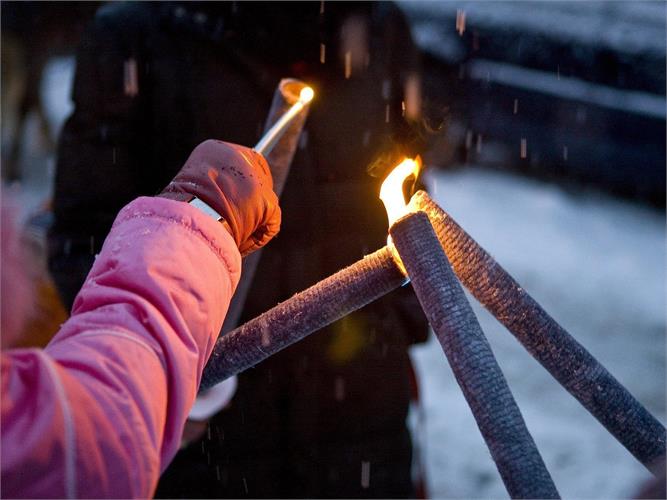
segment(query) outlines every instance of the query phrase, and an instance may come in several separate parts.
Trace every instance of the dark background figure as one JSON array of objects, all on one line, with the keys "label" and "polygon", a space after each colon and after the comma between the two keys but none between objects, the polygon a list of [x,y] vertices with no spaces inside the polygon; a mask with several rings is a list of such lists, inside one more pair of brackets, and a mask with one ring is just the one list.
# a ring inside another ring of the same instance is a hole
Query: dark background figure
[{"label": "dark background figure", "polygon": [[[281,232],[264,253],[241,321],[251,318],[385,243],[388,225],[378,195],[382,174],[404,154],[416,154],[422,145],[413,125],[419,120],[419,78],[416,52],[405,20],[393,3],[191,2],[111,4],[100,10],[80,45],[73,95],[75,110],[65,125],[59,144],[54,203],[55,223],[49,234],[50,268],[65,302],[70,306],[117,212],[130,198],[153,194],[169,181],[195,145],[211,137],[252,146],[259,137],[275,86],[283,76],[298,77],[312,84],[317,94],[282,197],[283,223]],[[182,451],[163,476],[156,495],[173,497],[415,497],[411,474],[412,444],[406,421],[413,379],[407,346],[426,339],[427,325],[410,290],[404,290],[359,311],[239,376],[238,389],[230,407],[213,417],[205,437]]]},{"label": "dark background figure", "polygon": [[2,78],[2,110],[3,132],[2,179],[10,183],[21,179],[20,156],[26,124],[30,114],[34,113],[39,125],[39,138],[43,146],[50,151],[54,148],[53,133],[45,115],[40,89],[45,66],[51,57],[69,54],[73,52],[88,22],[101,2],[3,2],[1,21],[2,42],[1,46]]}]

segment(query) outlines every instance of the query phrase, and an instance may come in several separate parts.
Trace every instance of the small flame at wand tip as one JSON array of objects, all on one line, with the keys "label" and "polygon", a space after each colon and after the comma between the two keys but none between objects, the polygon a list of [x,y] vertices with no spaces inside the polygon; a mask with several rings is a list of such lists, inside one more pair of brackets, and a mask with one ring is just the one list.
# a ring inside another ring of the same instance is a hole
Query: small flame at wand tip
[{"label": "small flame at wand tip", "polygon": [[306,86],[300,91],[299,100],[300,101],[304,104],[308,103],[313,99],[314,95],[314,90],[310,87]]}]

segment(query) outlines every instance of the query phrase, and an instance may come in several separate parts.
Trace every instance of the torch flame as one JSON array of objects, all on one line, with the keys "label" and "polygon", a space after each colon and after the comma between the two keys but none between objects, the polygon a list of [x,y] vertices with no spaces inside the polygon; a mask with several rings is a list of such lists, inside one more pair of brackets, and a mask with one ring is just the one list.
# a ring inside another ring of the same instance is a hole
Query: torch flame
[{"label": "torch flame", "polygon": [[420,163],[419,158],[415,159],[406,158],[392,170],[383,182],[381,187],[379,196],[383,203],[387,212],[389,227],[400,218],[407,214],[407,207],[403,192],[403,184],[410,175],[417,177],[420,169]]}]

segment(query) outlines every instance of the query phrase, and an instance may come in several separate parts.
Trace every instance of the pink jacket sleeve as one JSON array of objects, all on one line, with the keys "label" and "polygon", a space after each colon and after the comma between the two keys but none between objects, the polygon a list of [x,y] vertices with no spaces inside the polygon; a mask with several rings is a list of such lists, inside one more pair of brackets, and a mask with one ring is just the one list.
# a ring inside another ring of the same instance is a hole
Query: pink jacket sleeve
[{"label": "pink jacket sleeve", "polygon": [[194,400],[203,367],[211,351],[240,274],[240,256],[232,238],[219,223],[185,203],[158,198],[140,198],[122,209],[73,307],[73,314],[46,348],[8,351],[2,354],[2,418],[1,483],[3,497],[151,497],[160,474],[177,451],[185,419]]}]

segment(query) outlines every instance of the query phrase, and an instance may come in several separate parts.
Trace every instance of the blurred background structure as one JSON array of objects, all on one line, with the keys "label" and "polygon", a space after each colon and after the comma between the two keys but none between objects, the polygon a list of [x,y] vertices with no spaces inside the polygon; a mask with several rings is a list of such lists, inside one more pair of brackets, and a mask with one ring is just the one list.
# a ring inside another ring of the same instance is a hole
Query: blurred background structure
[{"label": "blurred background structure", "polygon": [[444,152],[448,161],[465,162],[508,169],[567,185],[584,184],[663,207],[665,202],[665,2],[588,1],[584,2],[483,2],[477,1],[449,2],[407,1],[399,3],[411,21],[414,35],[425,56],[425,91],[434,109],[447,109],[449,118],[449,132],[433,145],[441,162]]},{"label": "blurred background structure", "polygon": [[[543,2],[399,1],[410,22],[414,37],[423,52],[423,103],[430,147],[425,161],[431,168],[426,181],[432,194],[526,289],[664,423],[665,419],[665,81],[665,2]],[[30,219],[29,234],[35,244],[36,269],[46,272],[39,253],[49,223],[48,206],[52,191],[55,138],[72,107],[69,100],[77,38],[98,5],[93,3],[2,2],[2,179],[20,184]],[[615,498],[631,496],[650,475],[483,310],[476,311],[549,470],[564,497]],[[412,350],[422,388],[422,407],[411,412],[411,426],[424,458],[429,495],[433,497],[502,497],[507,495],[437,342],[432,339]]]}]

